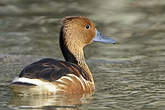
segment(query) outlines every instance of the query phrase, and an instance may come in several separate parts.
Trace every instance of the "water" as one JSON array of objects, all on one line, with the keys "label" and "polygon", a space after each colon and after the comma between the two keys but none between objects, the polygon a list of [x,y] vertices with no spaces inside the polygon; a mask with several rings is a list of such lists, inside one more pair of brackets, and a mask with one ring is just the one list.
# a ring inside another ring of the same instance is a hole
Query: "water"
[{"label": "water", "polygon": [[[0,7],[0,67],[0,109],[4,110],[23,109],[27,110],[36,109],[40,110],[61,109],[73,109],[106,110],[137,110],[141,109],[146,110],[163,110],[165,106],[165,50],[165,22],[164,18],[165,4],[165,0],[149,0],[151,1],[143,0],[93,0],[69,0],[65,1],[57,0],[56,1],[50,0],[30,0],[26,1],[18,0],[0,0]],[[50,57],[58,59],[63,59],[58,43],[58,39],[60,24],[58,20],[67,15],[77,15],[86,16],[94,21],[99,31],[103,34],[114,38],[118,43],[115,45],[110,45],[98,43],[94,43],[85,48],[86,58],[87,56],[87,62],[93,74],[96,85],[96,93],[92,96],[88,96],[85,98],[80,98],[80,96],[35,96],[31,97],[27,96],[19,97],[14,97],[7,86],[15,76],[17,76],[23,67],[41,58]]]}]

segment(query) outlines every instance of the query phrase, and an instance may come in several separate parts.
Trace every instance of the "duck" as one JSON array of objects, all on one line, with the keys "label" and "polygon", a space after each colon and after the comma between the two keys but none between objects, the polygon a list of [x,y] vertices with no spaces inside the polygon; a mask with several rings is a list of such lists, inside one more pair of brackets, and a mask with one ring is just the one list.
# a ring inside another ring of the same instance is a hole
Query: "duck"
[{"label": "duck", "polygon": [[12,90],[14,93],[25,94],[49,94],[47,95],[54,94],[74,94],[93,93],[95,90],[95,85],[93,77],[91,72],[86,62],[84,55],[83,48],[89,44],[93,42],[99,42],[106,43],[115,44],[115,40],[111,38],[104,36],[96,29],[95,25],[91,20],[86,17],[80,16],[67,16],[63,18],[62,19],[62,25],[60,30],[59,39],[60,48],[64,57],[65,61],[55,59],[51,58],[44,58],[31,64],[26,66],[20,73],[19,76],[14,79],[9,85],[9,86]]}]

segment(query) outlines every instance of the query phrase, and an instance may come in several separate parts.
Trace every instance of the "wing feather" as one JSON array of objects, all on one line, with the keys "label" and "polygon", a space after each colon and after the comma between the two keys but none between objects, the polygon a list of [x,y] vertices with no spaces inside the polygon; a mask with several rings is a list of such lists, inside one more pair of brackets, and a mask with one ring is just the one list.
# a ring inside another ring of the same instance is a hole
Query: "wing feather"
[{"label": "wing feather", "polygon": [[40,59],[42,60],[33,63],[25,67],[21,72],[19,76],[19,77],[23,77],[33,79],[40,79],[45,80],[50,82],[55,81],[59,79],[63,76],[66,76],[68,74],[73,74],[77,76],[78,77],[80,77],[80,75],[85,79],[90,81],[90,79],[87,73],[80,67],[79,66],[72,63],[68,62],[61,61],[49,58],[44,58],[46,59]]}]

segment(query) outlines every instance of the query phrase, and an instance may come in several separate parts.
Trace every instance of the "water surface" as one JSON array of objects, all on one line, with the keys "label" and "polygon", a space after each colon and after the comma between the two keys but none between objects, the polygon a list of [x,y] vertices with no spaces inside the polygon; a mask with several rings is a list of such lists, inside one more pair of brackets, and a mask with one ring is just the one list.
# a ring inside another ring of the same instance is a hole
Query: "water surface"
[{"label": "water surface", "polygon": [[[50,0],[1,0],[0,5],[0,65],[0,109],[4,110],[23,109],[31,110],[32,109],[46,110],[55,109],[72,109],[107,110],[137,110],[141,109],[146,110],[163,110],[165,107],[165,31],[165,13],[164,15],[165,7],[165,0],[139,0],[90,0],[91,1],[83,0],[69,0],[65,1],[57,0],[56,1]],[[94,21],[98,29],[102,34],[114,38],[118,43],[115,45],[110,45],[98,43],[94,43],[85,48],[85,52],[88,64],[93,74],[96,85],[96,93],[92,96],[88,96],[85,98],[81,98],[78,96],[45,96],[41,97],[37,96],[31,97],[27,96],[21,97],[14,97],[7,86],[15,76],[17,76],[23,67],[41,58],[50,57],[58,59],[63,59],[58,43],[60,27],[61,26],[59,19],[68,15],[78,15],[85,16]]]}]

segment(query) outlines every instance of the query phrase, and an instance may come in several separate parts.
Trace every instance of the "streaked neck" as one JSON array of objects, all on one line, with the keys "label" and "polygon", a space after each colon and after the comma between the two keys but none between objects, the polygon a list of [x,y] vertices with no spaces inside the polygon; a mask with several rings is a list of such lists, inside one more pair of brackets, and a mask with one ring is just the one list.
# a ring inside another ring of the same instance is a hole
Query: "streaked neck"
[{"label": "streaked neck", "polygon": [[83,51],[83,48],[78,47],[78,45],[77,45],[72,41],[66,41],[68,40],[64,38],[65,34],[63,31],[63,27],[61,28],[60,37],[60,47],[62,51],[64,57],[66,61],[77,64],[78,65],[86,71],[88,75],[92,82],[94,82],[93,77],[89,69],[87,64],[86,63]]}]

